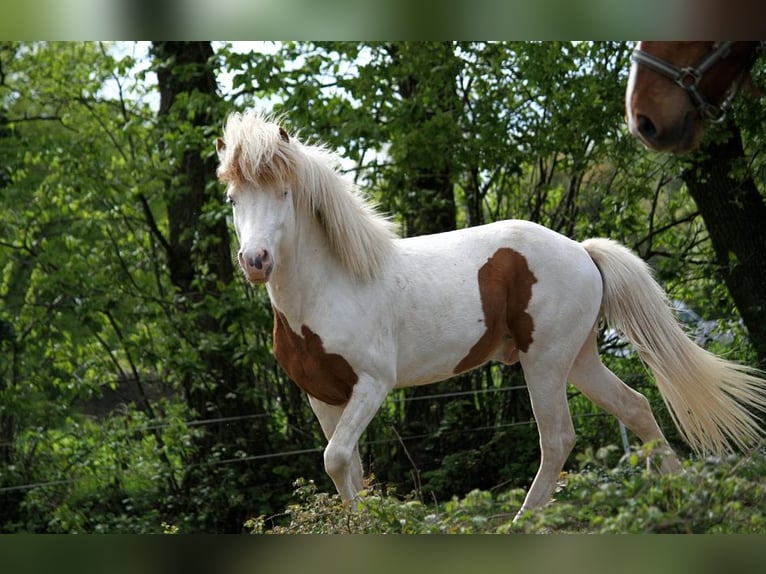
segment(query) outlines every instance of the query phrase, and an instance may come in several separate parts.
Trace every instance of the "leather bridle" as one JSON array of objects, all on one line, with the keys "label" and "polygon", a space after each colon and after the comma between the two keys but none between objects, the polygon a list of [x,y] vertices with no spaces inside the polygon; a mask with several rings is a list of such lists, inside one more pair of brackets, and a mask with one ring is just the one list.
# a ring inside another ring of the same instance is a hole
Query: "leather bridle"
[{"label": "leather bridle", "polygon": [[[633,50],[631,60],[635,63],[646,67],[673,81],[688,94],[702,117],[709,120],[717,122],[723,120],[727,109],[736,95],[747,74],[749,67],[744,70],[733,83],[728,93],[720,105],[713,104],[700,90],[699,85],[705,73],[718,62],[727,56],[735,42],[731,41],[717,43],[695,66],[681,67],[669,63],[649,53],[637,48]],[[762,41],[753,56],[753,61],[758,53],[763,50],[766,42]]]}]

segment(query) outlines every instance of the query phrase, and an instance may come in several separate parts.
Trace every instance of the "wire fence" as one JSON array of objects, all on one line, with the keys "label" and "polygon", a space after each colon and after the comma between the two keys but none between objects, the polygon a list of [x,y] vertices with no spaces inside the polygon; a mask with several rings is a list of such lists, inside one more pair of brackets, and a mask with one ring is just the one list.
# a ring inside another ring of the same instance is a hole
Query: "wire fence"
[{"label": "wire fence", "polygon": [[[389,399],[394,402],[405,402],[454,398],[472,395],[526,389],[526,385],[514,385],[474,390],[447,392],[416,396],[394,396]],[[320,453],[324,450],[324,446],[269,453],[239,456],[216,460],[211,465],[222,465]],[[0,494],[77,483],[86,479],[80,478],[71,478],[0,487]],[[534,419],[524,421],[511,422],[443,432],[443,436],[490,431],[514,427],[528,426],[536,423]],[[268,412],[247,415],[183,421],[186,426],[191,427],[219,424],[271,416]],[[391,438],[362,441],[362,445],[373,445],[421,440],[432,436],[427,433]],[[144,432],[165,428],[175,423],[156,423],[133,429],[133,432]],[[610,416],[604,412],[572,414],[572,418],[576,420],[580,418]],[[310,434],[299,429],[295,429],[305,434]]]},{"label": "wire fence", "polygon": [[[133,429],[137,432],[159,430],[175,424],[180,424],[190,427],[202,426],[216,424],[223,424],[236,421],[269,417],[274,416],[270,413],[257,413],[252,414],[204,419],[175,421],[173,423],[167,422],[158,422]],[[483,389],[430,394],[426,395],[408,397],[404,396],[390,396],[388,400],[397,403],[460,397],[464,396],[500,392],[505,392],[515,390],[526,389],[526,385],[516,385],[514,386],[506,386]],[[9,446],[13,446],[12,442],[5,441],[0,443],[0,447]]]}]

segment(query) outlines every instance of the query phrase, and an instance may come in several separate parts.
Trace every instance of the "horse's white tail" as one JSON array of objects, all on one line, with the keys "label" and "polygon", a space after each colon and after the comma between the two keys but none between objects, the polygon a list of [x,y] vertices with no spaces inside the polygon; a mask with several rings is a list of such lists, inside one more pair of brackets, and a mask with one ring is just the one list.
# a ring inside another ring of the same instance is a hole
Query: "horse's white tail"
[{"label": "horse's white tail", "polygon": [[602,312],[608,324],[620,331],[633,345],[653,373],[662,396],[675,422],[687,441],[696,452],[720,454],[732,451],[734,446],[744,450],[760,440],[763,434],[758,415],[766,410],[766,382],[761,371],[720,358],[701,348],[689,339],[677,321],[664,291],[653,278],[650,268],[626,247],[607,239],[588,239],[582,243],[600,270],[604,285]]}]

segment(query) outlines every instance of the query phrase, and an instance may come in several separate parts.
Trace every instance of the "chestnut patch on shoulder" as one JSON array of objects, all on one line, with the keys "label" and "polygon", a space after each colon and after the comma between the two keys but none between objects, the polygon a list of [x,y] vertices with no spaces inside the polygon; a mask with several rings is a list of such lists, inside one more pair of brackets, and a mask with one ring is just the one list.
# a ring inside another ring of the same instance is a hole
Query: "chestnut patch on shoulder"
[{"label": "chestnut patch on shoulder", "polygon": [[532,286],[538,280],[529,268],[526,258],[518,252],[510,248],[499,248],[478,271],[478,282],[486,331],[454,369],[454,373],[460,373],[479,366],[488,360],[504,345],[511,343],[516,349],[526,352],[533,340],[534,321],[526,310],[532,295]]},{"label": "chestnut patch on shoulder", "polygon": [[341,355],[325,352],[321,338],[306,325],[302,325],[300,335],[293,331],[284,316],[274,308],[274,356],[293,381],[312,397],[332,405],[342,405],[348,401],[358,377],[351,366]]}]

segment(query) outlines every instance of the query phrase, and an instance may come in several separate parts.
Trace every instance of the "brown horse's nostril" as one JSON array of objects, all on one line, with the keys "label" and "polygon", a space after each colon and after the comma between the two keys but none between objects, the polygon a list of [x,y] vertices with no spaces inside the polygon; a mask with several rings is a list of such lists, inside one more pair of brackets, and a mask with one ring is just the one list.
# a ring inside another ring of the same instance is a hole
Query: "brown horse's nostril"
[{"label": "brown horse's nostril", "polygon": [[637,125],[639,133],[643,136],[649,139],[654,139],[657,135],[657,131],[656,127],[652,121],[646,116],[640,113],[637,117]]}]

